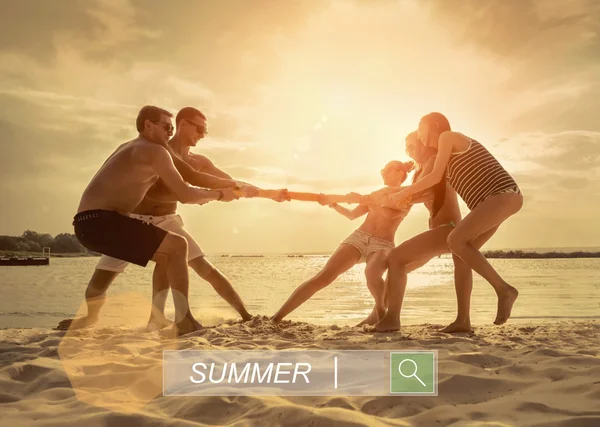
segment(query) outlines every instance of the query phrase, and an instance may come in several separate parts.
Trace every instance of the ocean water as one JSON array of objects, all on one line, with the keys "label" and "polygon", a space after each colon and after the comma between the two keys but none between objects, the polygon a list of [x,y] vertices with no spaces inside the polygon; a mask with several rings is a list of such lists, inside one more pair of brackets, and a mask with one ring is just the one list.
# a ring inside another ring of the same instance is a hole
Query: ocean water
[{"label": "ocean water", "polygon": [[[512,322],[543,322],[570,319],[600,318],[600,259],[550,259],[544,260],[492,259],[492,263],[503,277],[520,291],[520,296],[514,308]],[[61,319],[73,316],[84,302],[84,292],[98,258],[52,258],[50,266],[28,267],[0,267],[0,328],[37,327],[54,327]],[[230,257],[208,256],[209,260],[229,278],[252,314],[272,315],[298,285],[319,271],[326,262],[327,256],[289,257],[283,255],[259,257]],[[441,256],[410,275],[402,316],[403,324],[436,323],[445,325],[454,319],[456,307],[451,258]],[[373,302],[364,282],[364,264],[358,264],[290,315],[287,319],[322,324],[350,325],[359,322],[370,312]],[[190,302],[193,313],[202,321],[233,319],[238,315],[216,293],[209,284],[190,271]],[[127,294],[135,294],[150,301],[151,291],[152,263],[146,268],[131,266],[116,279],[108,294],[109,298]],[[496,298],[491,286],[475,273],[472,301],[472,320],[474,324],[490,324],[495,316]],[[128,313],[127,301],[121,299],[122,313]],[[166,313],[173,313],[170,297]]]}]

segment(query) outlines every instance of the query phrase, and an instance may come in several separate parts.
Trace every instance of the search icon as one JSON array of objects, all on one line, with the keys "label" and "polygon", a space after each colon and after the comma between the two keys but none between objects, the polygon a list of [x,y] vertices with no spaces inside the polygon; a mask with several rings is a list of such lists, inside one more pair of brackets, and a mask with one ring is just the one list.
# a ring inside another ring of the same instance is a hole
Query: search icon
[{"label": "search icon", "polygon": [[[418,369],[417,364],[414,360],[410,359],[406,359],[402,360],[398,366],[398,370],[401,376],[405,378],[415,378],[424,386],[422,387],[426,387],[426,384],[418,377],[417,373]],[[405,375],[402,370],[402,366],[404,362],[409,362],[413,364],[414,366],[414,371],[413,373],[409,375]]]}]

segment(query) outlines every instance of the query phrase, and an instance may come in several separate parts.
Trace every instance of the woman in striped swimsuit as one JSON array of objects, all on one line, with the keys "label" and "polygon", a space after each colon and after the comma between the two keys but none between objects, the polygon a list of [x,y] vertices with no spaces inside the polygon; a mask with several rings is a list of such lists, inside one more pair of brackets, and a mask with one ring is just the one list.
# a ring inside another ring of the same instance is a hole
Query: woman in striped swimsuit
[{"label": "woman in striped swimsuit", "polygon": [[[494,234],[502,223],[521,209],[523,204],[523,197],[519,188],[515,181],[485,147],[476,141],[457,132],[452,132],[447,118],[439,113],[430,113],[422,118],[419,124],[419,138],[426,146],[438,150],[432,172],[415,183],[388,197],[388,202],[392,204],[436,185],[445,179],[465,202],[470,210],[469,214],[459,223],[449,235],[447,241],[450,250],[492,285],[498,297],[497,313],[494,324],[504,324],[510,316],[513,305],[518,295],[518,291],[507,283],[495,270],[479,250]],[[377,331],[398,330],[400,325],[399,316],[402,290],[391,282],[388,291],[389,304],[387,313],[376,326]],[[465,299],[471,290],[466,288],[456,290]]]},{"label": "woman in striped swimsuit", "polygon": [[[396,288],[397,292],[391,305],[391,316],[398,319],[401,309],[408,278],[408,273],[417,269],[429,262],[432,258],[451,252],[447,244],[448,236],[461,221],[461,215],[456,192],[444,181],[439,185],[435,186],[434,199],[424,203],[430,214],[429,223],[429,229],[403,242],[390,252],[387,259],[388,263],[387,286]],[[472,270],[457,256],[453,254],[454,278],[457,294],[458,311],[456,320],[441,331],[448,333],[470,331],[470,290],[472,286]],[[412,182],[413,184],[424,178],[432,171],[437,153],[435,149],[425,147],[417,136],[417,130],[406,136],[406,153],[416,162],[417,166]],[[359,325],[378,323],[371,320],[375,316],[374,309],[370,316]],[[386,296],[386,310],[390,300]]]}]

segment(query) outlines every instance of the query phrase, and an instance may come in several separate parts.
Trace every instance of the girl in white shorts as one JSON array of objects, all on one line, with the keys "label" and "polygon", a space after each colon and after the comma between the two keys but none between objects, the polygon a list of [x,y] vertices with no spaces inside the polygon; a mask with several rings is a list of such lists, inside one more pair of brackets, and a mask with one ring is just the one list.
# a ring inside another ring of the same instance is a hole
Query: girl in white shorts
[{"label": "girl in white shorts", "polygon": [[[361,204],[352,210],[333,204],[328,203],[326,196],[322,195],[320,203],[328,205],[341,214],[352,220],[367,214],[364,223],[339,245],[320,272],[299,286],[271,319],[275,321],[280,321],[286,316],[310,298],[318,291],[332,283],[337,277],[351,268],[357,263],[366,262],[365,275],[368,287],[375,300],[376,309],[385,310],[384,298],[385,286],[383,275],[387,269],[387,253],[394,248],[394,236],[399,225],[410,210],[410,206],[399,209],[384,208],[376,205],[370,205]],[[412,170],[413,162],[405,163],[398,161],[391,161],[380,172],[387,189],[378,191],[395,190],[406,180],[408,172]]]}]

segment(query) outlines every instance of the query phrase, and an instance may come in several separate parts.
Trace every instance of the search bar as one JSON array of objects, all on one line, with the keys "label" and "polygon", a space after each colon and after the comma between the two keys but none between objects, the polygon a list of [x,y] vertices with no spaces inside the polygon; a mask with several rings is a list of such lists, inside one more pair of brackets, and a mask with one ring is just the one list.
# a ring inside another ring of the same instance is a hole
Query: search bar
[{"label": "search bar", "polygon": [[[367,396],[412,395],[437,395],[437,351],[431,351],[333,350],[287,351],[229,351],[196,351],[163,351],[163,396],[233,396],[237,395],[258,396]],[[416,383],[421,388],[415,389],[406,383]],[[431,355],[428,360],[423,358],[423,354]],[[402,359],[397,358],[402,354],[407,355]],[[436,365],[431,369],[431,362]]]}]

